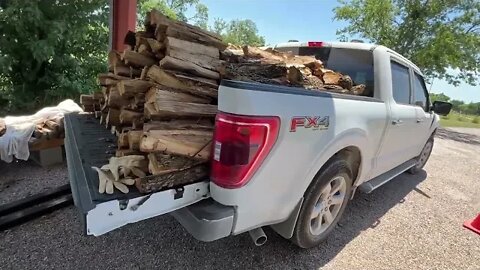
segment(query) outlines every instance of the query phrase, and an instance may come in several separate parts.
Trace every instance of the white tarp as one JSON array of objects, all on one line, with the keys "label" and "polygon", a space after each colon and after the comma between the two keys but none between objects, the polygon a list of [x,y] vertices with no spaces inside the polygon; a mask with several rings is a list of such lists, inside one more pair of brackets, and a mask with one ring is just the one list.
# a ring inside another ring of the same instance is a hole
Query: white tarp
[{"label": "white tarp", "polygon": [[0,159],[8,163],[12,162],[13,157],[23,160],[27,160],[30,154],[29,150],[28,143],[35,129],[36,124],[44,122],[45,120],[57,117],[62,117],[67,113],[84,111],[72,100],[68,99],[60,103],[55,107],[47,107],[42,109],[33,115],[27,116],[8,116],[4,118],[7,129],[6,133],[0,137]]}]

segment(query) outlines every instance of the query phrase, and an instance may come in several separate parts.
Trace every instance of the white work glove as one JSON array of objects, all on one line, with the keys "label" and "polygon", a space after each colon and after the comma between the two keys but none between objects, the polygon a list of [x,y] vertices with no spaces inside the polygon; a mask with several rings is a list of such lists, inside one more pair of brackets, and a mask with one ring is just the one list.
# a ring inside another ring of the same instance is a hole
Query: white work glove
[{"label": "white work glove", "polygon": [[128,193],[129,189],[126,185],[132,185],[136,182],[131,178],[126,178],[115,180],[108,164],[101,167],[102,168],[92,167],[92,168],[97,171],[99,178],[99,186],[98,191],[102,194],[106,192],[108,194],[114,194],[114,187],[124,193]]}]

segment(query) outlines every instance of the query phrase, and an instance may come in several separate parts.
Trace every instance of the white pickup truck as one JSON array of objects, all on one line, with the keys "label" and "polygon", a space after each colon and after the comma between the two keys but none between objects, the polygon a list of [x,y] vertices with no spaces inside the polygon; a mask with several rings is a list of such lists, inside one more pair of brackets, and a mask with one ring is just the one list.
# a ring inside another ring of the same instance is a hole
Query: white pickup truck
[{"label": "white pickup truck", "polygon": [[210,178],[203,181],[146,195],[134,191],[127,194],[104,195],[97,192],[98,179],[90,166],[101,166],[115,150],[115,139],[90,116],[73,114],[66,117],[66,151],[73,197],[82,214],[85,231],[88,235],[101,235],[124,225],[167,213],[172,214],[196,239],[210,241],[249,231],[256,245],[262,245],[267,239],[261,228],[268,225],[281,235],[303,248],[315,246],[324,240],[338,222],[348,202],[358,190],[369,193],[405,171],[416,173],[425,165],[432,149],[435,131],[440,123],[437,114],[447,115],[452,107],[450,103],[436,102],[431,106],[422,74],[413,63],[386,47],[360,43],[291,42],[275,46],[277,50],[303,55],[314,55],[329,68],[350,76],[356,84],[366,84],[366,97],[270,85],[223,80],[219,89],[218,112],[214,135]]}]

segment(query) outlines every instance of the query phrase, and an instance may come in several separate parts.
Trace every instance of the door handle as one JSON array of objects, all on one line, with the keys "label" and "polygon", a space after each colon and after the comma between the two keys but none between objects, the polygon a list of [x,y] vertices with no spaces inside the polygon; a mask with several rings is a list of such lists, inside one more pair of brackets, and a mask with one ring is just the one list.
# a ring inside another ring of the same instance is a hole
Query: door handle
[{"label": "door handle", "polygon": [[416,122],[419,123],[424,122],[424,119],[417,119]]},{"label": "door handle", "polygon": [[392,124],[395,125],[399,125],[403,124],[403,121],[401,120],[392,120]]}]

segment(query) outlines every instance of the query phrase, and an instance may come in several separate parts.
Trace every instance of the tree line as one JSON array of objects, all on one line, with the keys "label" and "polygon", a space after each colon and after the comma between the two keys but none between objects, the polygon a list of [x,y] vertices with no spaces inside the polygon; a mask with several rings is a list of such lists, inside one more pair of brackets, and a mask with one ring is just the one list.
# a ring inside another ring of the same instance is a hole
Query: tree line
[{"label": "tree line", "polygon": [[475,102],[465,103],[464,101],[452,99],[448,96],[443,93],[438,94],[434,93],[430,93],[430,99],[432,103],[435,101],[440,101],[449,102],[453,105],[452,109],[457,112],[459,112],[465,114],[476,115],[480,116],[480,102]]},{"label": "tree line", "polygon": [[[109,23],[109,1],[101,0],[62,0],[52,1],[34,0],[30,1],[18,0],[0,0],[0,115],[26,113],[32,112],[44,106],[53,105],[66,98],[78,98],[79,94],[92,92],[97,89],[96,75],[107,70],[106,62],[108,49]],[[265,41],[258,33],[255,23],[250,20],[234,20],[229,22],[216,18],[211,26],[208,25],[208,8],[198,0],[139,0],[137,9],[140,26],[142,26],[146,11],[156,8],[175,19],[189,22],[220,34],[226,42],[259,46],[264,45]],[[195,11],[193,16],[187,17],[188,8]]]},{"label": "tree line", "polygon": [[[65,98],[77,98],[80,93],[87,93],[96,90],[96,74],[107,70],[109,0],[58,0],[54,1],[38,0],[0,0],[0,114],[26,113],[47,105],[52,105]],[[335,19],[345,21],[349,24],[337,32],[338,37],[344,41],[359,38],[389,47],[410,59],[420,67],[429,78],[443,78],[454,84],[465,82],[474,85],[479,84],[480,61],[480,1],[476,0],[339,0],[339,6],[334,9]],[[229,44],[265,46],[265,38],[259,34],[255,22],[245,19],[226,21],[221,18],[209,18],[208,7],[199,0],[138,0],[138,19],[140,23],[149,9],[156,8],[175,19],[185,21],[217,33]],[[472,112],[475,105],[465,104],[454,104],[456,110]],[[460,71],[451,75],[451,69]]]}]

